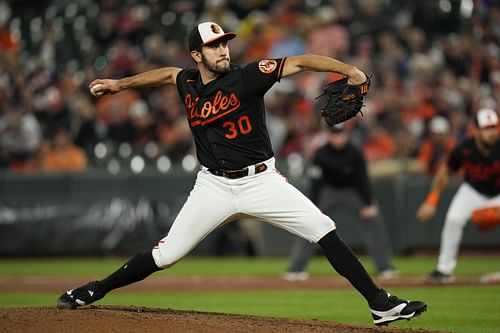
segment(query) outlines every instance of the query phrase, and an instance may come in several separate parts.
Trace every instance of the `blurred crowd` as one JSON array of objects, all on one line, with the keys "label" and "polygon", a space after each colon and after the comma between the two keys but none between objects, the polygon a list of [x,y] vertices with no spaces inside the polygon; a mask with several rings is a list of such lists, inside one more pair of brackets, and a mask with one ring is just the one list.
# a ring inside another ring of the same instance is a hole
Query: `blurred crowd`
[{"label": "blurred crowd", "polygon": [[[388,0],[250,0],[169,0],[0,1],[0,167],[5,170],[24,171],[77,171],[95,167],[114,166],[139,158],[143,165],[161,165],[164,171],[174,164],[190,164],[195,153],[183,106],[174,87],[140,89],[94,98],[88,91],[88,83],[97,78],[118,78],[165,66],[189,67],[194,65],[187,50],[186,33],[199,21],[216,21],[227,31],[237,32],[239,37],[229,43],[233,63],[244,63],[262,59],[308,53],[327,55],[355,65],[372,76],[372,85],[361,117],[348,123],[352,138],[362,146],[370,163],[393,159],[412,159],[421,161],[425,172],[432,174],[444,153],[471,131],[471,116],[482,106],[500,111],[500,2],[491,0],[392,1]],[[323,122],[320,117],[321,99],[316,99],[326,83],[339,78],[336,74],[303,73],[276,84],[266,95],[268,122],[272,144],[279,159],[299,158],[306,161],[324,140]]]}]

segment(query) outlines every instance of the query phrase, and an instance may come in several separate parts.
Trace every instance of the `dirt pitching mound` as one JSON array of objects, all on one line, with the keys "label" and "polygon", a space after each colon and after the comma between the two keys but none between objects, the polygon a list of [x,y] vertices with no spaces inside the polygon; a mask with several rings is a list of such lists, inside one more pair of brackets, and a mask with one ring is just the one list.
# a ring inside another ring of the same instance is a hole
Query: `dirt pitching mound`
[{"label": "dirt pitching mound", "polygon": [[81,333],[90,332],[115,332],[119,333],[134,332],[163,333],[167,332],[184,333],[212,333],[217,332],[246,333],[300,333],[321,333],[325,332],[348,333],[394,333],[398,332],[407,333],[435,333],[439,332],[420,329],[402,329],[394,328],[344,324],[329,321],[307,320],[214,313],[189,311],[180,311],[168,309],[158,309],[130,307],[92,306],[75,310],[59,310],[47,307],[33,308],[0,308],[0,331],[12,333],[43,332],[77,332]]}]

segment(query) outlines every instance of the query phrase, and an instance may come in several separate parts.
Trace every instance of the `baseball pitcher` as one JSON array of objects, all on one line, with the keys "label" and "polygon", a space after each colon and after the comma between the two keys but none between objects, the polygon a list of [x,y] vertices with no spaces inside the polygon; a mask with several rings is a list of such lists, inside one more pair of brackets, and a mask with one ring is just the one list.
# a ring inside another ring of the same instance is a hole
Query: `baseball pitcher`
[{"label": "baseball pitcher", "polygon": [[384,325],[396,320],[413,318],[426,310],[427,305],[420,301],[405,301],[389,294],[375,285],[357,258],[336,233],[335,223],[294,187],[276,170],[274,157],[265,123],[264,94],[280,79],[306,70],[338,72],[345,75],[348,79],[343,89],[348,96],[345,100],[350,103],[357,98],[357,91],[366,94],[368,85],[362,85],[368,80],[364,73],[352,66],[331,58],[314,55],[303,55],[286,58],[266,59],[239,66],[231,63],[228,41],[236,37],[234,33],[225,33],[217,23],[205,22],[194,27],[189,35],[189,52],[197,68],[184,69],[171,67],[162,68],[118,80],[98,79],[90,83],[90,90],[95,95],[118,93],[125,89],[150,86],[175,85],[185,106],[186,117],[194,138],[198,158],[201,165],[193,188],[167,235],[150,251],[137,255],[105,279],[91,282],[78,288],[67,291],[57,301],[57,308],[75,308],[95,302],[112,290],[143,279],[156,271],[170,267],[186,255],[204,238],[217,227],[241,215],[248,216],[273,224],[312,242],[320,244],[332,265],[340,274],[348,279],[367,301],[375,324]]}]

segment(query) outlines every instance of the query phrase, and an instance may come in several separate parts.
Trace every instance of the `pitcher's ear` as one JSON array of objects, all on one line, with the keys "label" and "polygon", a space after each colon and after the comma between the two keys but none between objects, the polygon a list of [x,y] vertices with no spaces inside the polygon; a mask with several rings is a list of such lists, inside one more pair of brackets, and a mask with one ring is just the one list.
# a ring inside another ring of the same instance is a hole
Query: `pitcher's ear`
[{"label": "pitcher's ear", "polygon": [[196,63],[201,62],[201,54],[200,50],[192,50],[191,52],[191,56]]}]

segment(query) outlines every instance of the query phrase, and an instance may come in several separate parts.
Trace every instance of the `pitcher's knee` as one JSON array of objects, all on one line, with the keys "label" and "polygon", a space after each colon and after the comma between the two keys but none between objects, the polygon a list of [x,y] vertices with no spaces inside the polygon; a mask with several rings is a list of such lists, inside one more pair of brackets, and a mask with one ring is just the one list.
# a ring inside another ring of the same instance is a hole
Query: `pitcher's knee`
[{"label": "pitcher's knee", "polygon": [[180,255],[176,255],[175,251],[169,251],[161,247],[155,247],[152,251],[152,255],[155,262],[158,267],[162,269],[170,268],[171,267],[181,259],[183,257]]},{"label": "pitcher's knee", "polygon": [[309,223],[309,227],[311,228],[306,235],[305,239],[312,243],[318,243],[320,239],[321,239],[326,235],[332,231],[336,229],[336,223],[326,215],[322,214],[317,216],[317,219],[311,221],[315,223]]}]

